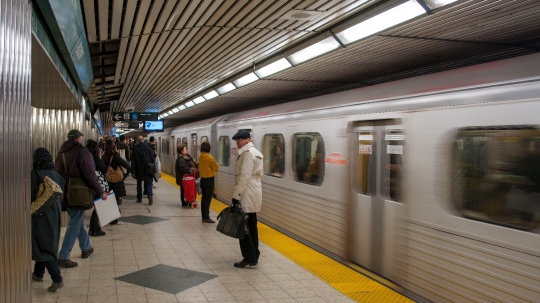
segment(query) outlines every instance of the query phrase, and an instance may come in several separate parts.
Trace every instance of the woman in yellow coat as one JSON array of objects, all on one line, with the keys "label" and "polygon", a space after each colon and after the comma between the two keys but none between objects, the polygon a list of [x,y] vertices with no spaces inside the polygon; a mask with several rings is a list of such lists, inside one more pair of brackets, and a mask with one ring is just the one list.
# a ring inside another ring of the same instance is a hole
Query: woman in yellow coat
[{"label": "woman in yellow coat", "polygon": [[209,209],[213,194],[214,186],[214,177],[218,171],[219,166],[215,159],[210,153],[211,147],[209,142],[205,141],[206,142],[201,143],[201,153],[198,160],[199,164],[199,172],[201,180],[200,184],[202,192],[201,202],[201,206],[202,222],[207,223],[216,223],[209,217]]}]

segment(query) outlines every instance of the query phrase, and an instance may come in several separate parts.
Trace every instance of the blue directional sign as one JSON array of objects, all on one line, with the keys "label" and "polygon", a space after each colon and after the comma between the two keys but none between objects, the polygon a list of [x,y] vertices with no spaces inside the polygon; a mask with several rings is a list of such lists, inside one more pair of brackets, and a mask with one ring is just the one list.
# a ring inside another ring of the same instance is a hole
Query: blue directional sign
[{"label": "blue directional sign", "polygon": [[139,117],[139,113],[131,113],[131,121],[138,121]]},{"label": "blue directional sign", "polygon": [[129,113],[121,112],[113,112],[113,113],[112,117],[114,122],[121,121],[127,122],[130,121],[137,121],[141,122],[148,121],[157,121],[158,119],[158,114],[155,112],[133,112]]}]

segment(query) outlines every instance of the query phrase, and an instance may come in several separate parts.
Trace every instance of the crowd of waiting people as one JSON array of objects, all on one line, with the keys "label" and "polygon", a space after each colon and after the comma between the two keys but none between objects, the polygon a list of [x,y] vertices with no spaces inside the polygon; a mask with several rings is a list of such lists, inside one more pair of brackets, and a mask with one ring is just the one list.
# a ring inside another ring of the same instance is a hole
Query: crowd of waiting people
[{"label": "crowd of waiting people", "polygon": [[[154,181],[158,181],[155,173],[149,173],[148,165],[156,162],[156,147],[154,138],[150,137],[149,142],[145,142],[142,136],[137,137],[136,142],[122,135],[117,142],[115,136],[103,138],[98,141],[88,139],[83,147],[83,134],[75,129],[68,132],[68,140],[63,143],[54,162],[52,156],[46,148],[37,148],[33,155],[33,168],[31,176],[32,221],[32,258],[35,262],[32,280],[42,282],[46,267],[54,283],[47,290],[54,292],[64,285],[60,269],[76,267],[78,263],[70,260],[70,255],[77,239],[84,259],[88,258],[94,251],[88,236],[100,237],[106,234],[101,227],[95,208],[91,216],[88,233],[84,222],[84,211],[92,209],[94,199],[107,200],[109,191],[113,189],[118,205],[122,205],[122,198],[126,196],[125,179],[130,175],[137,180],[137,203],[142,203],[143,194],[148,197],[148,206],[153,204],[152,190]],[[248,220],[246,224],[246,237],[239,242],[244,260],[233,265],[236,267],[256,266],[259,256],[256,212],[260,211],[262,200],[260,180],[262,176],[262,154],[255,149],[250,141],[249,133],[241,131],[234,138],[242,152],[239,157],[237,169],[237,180],[232,201],[236,206],[242,200]],[[210,218],[209,209],[215,186],[214,177],[218,171],[219,165],[210,153],[211,147],[209,142],[202,142],[200,155],[198,163],[188,154],[186,145],[177,147],[178,157],[175,165],[177,181],[179,185],[184,175],[198,175],[200,179],[201,195],[201,214],[203,223],[216,223]],[[81,185],[80,181],[92,196],[89,204],[79,203],[72,198],[77,192],[72,189]],[[61,211],[67,211],[69,219],[60,249]],[[110,181],[109,172],[122,170],[122,177],[114,182]],[[184,189],[181,185],[180,199],[183,207],[189,205],[184,199]],[[245,154],[249,154],[249,159],[245,163],[255,161],[257,165],[242,165]],[[279,155],[273,160],[279,168],[283,159]],[[117,219],[108,223],[112,225],[121,224]],[[252,180],[248,176],[259,176]],[[241,199],[245,193],[247,199]]]}]

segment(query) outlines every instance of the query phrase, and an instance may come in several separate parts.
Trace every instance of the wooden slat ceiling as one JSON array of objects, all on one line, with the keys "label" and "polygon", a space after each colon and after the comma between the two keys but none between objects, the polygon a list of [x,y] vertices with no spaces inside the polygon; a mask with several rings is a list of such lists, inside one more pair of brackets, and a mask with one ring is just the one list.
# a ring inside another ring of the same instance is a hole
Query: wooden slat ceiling
[{"label": "wooden slat ceiling", "polygon": [[[135,106],[135,111],[162,111],[190,98],[203,89],[216,85],[231,76],[269,57],[280,53],[301,41],[329,29],[352,16],[358,15],[386,1],[313,0],[276,1],[268,0],[82,0],[95,80],[88,93],[92,102],[99,103],[102,111],[123,111],[126,106]],[[168,125],[185,123],[230,112],[269,105],[429,73],[536,52],[540,51],[540,1],[476,0],[462,1],[349,46],[342,48],[176,114],[166,120]],[[323,12],[319,17],[309,21],[280,19],[292,9]],[[104,112],[103,116],[106,127],[111,125],[110,112]]]}]

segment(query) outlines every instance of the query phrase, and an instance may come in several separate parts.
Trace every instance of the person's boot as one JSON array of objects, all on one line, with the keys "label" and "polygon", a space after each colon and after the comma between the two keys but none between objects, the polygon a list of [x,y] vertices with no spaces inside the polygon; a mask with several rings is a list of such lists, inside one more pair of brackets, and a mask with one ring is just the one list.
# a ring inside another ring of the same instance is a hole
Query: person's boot
[{"label": "person's boot", "polygon": [[41,278],[36,275],[34,274],[36,273],[32,273],[32,280],[39,282],[43,282],[43,277],[41,277]]},{"label": "person's boot", "polygon": [[150,196],[148,205],[153,205],[153,197],[151,197]]},{"label": "person's boot", "polygon": [[76,262],[74,262],[68,259],[66,260],[58,259],[58,266],[61,268],[72,268],[78,266],[78,263]]},{"label": "person's boot", "polygon": [[64,283],[62,282],[57,282],[59,283],[53,282],[51,286],[49,288],[48,286],[48,291],[51,292],[56,292],[56,290],[64,286]]}]

